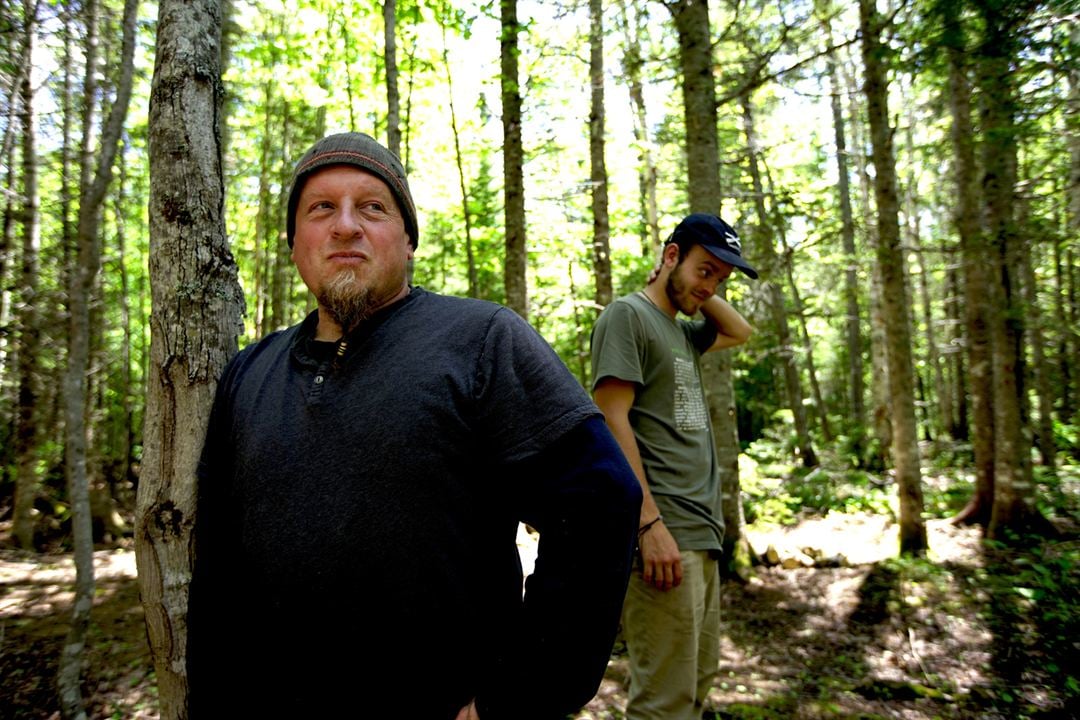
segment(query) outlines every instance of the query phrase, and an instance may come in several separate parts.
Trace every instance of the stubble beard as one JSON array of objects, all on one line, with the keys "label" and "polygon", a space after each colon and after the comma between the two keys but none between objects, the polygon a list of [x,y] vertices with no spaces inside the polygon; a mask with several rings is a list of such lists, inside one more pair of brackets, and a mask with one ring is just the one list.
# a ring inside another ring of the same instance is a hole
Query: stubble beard
[{"label": "stubble beard", "polygon": [[343,269],[329,280],[323,287],[317,298],[320,305],[340,327],[343,333],[348,333],[371,315],[377,306],[372,289],[361,281],[357,272],[351,269]]},{"label": "stubble beard", "polygon": [[697,311],[700,305],[700,303],[688,308],[685,298],[693,298],[676,274],[682,261],[674,268],[669,276],[665,287],[665,291],[669,300],[673,306],[684,314],[692,317]]}]

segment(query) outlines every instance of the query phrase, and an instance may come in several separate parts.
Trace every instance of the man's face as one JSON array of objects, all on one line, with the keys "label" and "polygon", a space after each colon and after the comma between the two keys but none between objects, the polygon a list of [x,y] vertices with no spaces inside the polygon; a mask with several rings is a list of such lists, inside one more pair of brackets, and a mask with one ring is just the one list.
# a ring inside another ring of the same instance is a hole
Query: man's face
[{"label": "man's face", "polygon": [[389,187],[376,176],[350,165],[332,165],[316,171],[306,179],[298,200],[292,257],[303,280],[319,301],[321,322],[327,318],[345,332],[407,288],[407,263],[413,253],[400,210]]},{"label": "man's face", "polygon": [[[703,303],[714,294],[719,284],[728,278],[734,269],[732,265],[718,259],[699,245],[693,245],[683,259],[677,261],[668,278],[665,290],[670,301],[678,310],[688,316],[694,315]],[[670,246],[668,252],[674,251],[677,258],[677,248]]]}]

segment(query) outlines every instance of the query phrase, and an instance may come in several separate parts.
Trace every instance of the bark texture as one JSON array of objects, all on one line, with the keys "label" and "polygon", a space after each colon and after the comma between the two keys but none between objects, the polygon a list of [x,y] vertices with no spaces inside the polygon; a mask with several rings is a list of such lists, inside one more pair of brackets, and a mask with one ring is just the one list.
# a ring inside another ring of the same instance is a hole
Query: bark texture
[{"label": "bark texture", "polygon": [[893,438],[892,449],[900,506],[900,554],[923,555],[927,547],[926,528],[922,518],[923,501],[914,399],[914,373],[911,350],[910,306],[905,281],[905,266],[899,228],[899,203],[891,129],[888,120],[885,49],[880,42],[880,20],[876,12],[874,0],[860,0],[860,24],[865,77],[865,91],[875,174],[874,188],[878,219],[878,238],[877,259],[882,281],[882,307],[885,324]]},{"label": "bark texture", "polygon": [[236,352],[243,305],[236,268],[226,240],[223,214],[224,192],[218,119],[222,100],[220,56],[221,4],[215,0],[166,0],[159,5],[156,65],[152,84],[150,120],[150,273],[152,293],[151,358],[148,376],[144,461],[136,508],[136,557],[149,641],[157,675],[162,718],[186,718],[186,611],[191,569],[197,464],[218,377],[229,358]]},{"label": "bark texture", "polygon": [[521,96],[519,81],[519,55],[518,38],[520,27],[517,16],[517,0],[500,0],[501,16],[501,68],[503,127],[505,222],[506,236],[504,278],[507,306],[523,317],[528,318],[527,278],[527,256],[523,170],[524,154],[522,139]]}]

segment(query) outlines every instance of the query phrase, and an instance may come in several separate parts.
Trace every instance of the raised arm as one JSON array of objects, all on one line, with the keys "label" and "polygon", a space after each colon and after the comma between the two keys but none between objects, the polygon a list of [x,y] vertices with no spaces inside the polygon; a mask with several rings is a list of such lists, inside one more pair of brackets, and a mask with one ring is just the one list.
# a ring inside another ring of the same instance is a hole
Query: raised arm
[{"label": "raised arm", "polygon": [[752,327],[734,307],[724,299],[717,295],[713,295],[701,305],[700,309],[706,320],[716,328],[717,334],[715,341],[706,352],[733,347],[747,342],[752,333]]}]

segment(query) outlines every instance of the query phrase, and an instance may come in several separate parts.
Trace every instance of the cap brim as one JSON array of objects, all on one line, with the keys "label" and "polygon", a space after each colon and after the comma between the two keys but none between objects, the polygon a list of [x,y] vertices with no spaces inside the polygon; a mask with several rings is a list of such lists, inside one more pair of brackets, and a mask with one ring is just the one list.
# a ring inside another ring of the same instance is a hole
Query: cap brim
[{"label": "cap brim", "polygon": [[752,279],[758,279],[758,272],[741,256],[726,249],[711,245],[702,243],[702,246],[715,257],[737,268],[746,275]]}]

